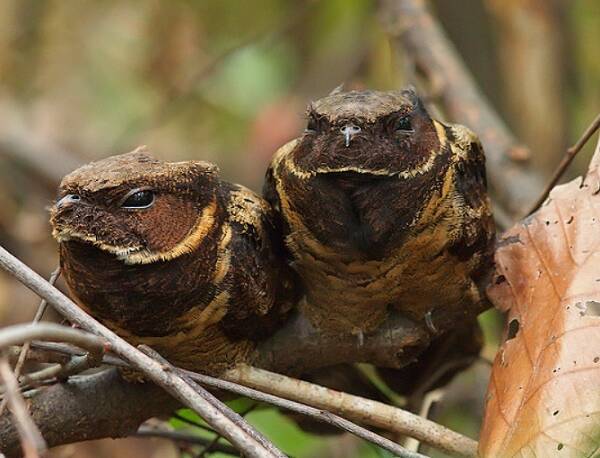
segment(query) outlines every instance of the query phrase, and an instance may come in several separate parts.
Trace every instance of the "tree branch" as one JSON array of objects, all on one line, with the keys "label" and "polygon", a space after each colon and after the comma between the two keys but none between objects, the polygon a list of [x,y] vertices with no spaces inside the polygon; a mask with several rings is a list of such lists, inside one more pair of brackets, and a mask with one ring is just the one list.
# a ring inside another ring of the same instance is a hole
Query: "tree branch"
[{"label": "tree branch", "polygon": [[[322,410],[324,403],[331,402],[327,406],[328,410],[335,411],[340,407],[339,396],[329,402],[321,396],[317,396],[318,402],[313,402],[314,393],[323,390],[328,395],[333,393],[343,397],[348,395],[330,390],[308,383],[253,368],[230,371],[227,375],[230,380],[224,380],[172,367],[173,370],[202,384],[217,389],[231,392],[261,402],[268,403],[283,409],[299,413],[340,428],[391,451],[397,456],[409,456],[403,448],[339,416]],[[354,396],[343,400],[342,404],[357,404],[357,410],[365,406],[373,410],[368,414],[376,419],[376,424],[366,420],[357,412],[353,413],[360,421],[394,431],[401,431],[405,434],[428,438],[433,431],[431,438],[423,440],[433,446],[459,454],[468,451],[473,441],[442,426],[422,419],[415,415],[397,408]],[[34,343],[33,347],[75,355],[81,354],[81,350],[62,344]],[[127,363],[110,356],[104,356],[104,362],[122,367],[129,367]],[[56,414],[67,417],[73,414],[68,411],[62,411],[62,405],[56,405]],[[272,377],[281,377],[284,382],[282,386],[271,386]],[[260,391],[243,385],[243,383],[262,387]],[[304,387],[304,391],[297,391],[298,386]],[[280,392],[286,393],[283,397],[277,396]],[[121,409],[127,409],[127,405],[121,405]],[[104,403],[101,398],[94,402]],[[0,438],[4,435],[0,427]],[[314,403],[315,406],[305,405]],[[82,398],[79,402],[85,402]]]},{"label": "tree branch", "polygon": [[[14,370],[15,377],[19,380],[22,368],[28,355],[30,347],[30,341],[26,341],[21,348]],[[43,316],[47,307],[47,302],[42,298],[32,322],[32,324],[38,323]],[[60,274],[60,267],[57,267],[52,273],[49,280],[48,279],[49,284],[54,285]],[[6,401],[4,399],[0,404],[0,415],[2,414],[6,405]]]},{"label": "tree branch", "polygon": [[160,364],[134,347],[84,312],[74,303],[57,289],[0,246],[0,265],[13,275],[25,285],[41,297],[47,300],[57,311],[70,320],[104,338],[110,344],[111,350],[158,385],[162,387],[183,403],[199,413],[216,431],[220,433],[241,451],[250,457],[260,458],[264,457],[285,456],[272,453],[259,443],[235,422],[223,414],[223,412],[208,400],[208,394],[191,386],[180,377],[168,371]]},{"label": "tree branch", "polygon": [[6,358],[0,359],[0,376],[5,387],[5,395],[9,406],[15,420],[17,431],[21,441],[23,453],[26,458],[37,458],[41,455],[43,456],[47,450],[47,446],[44,438],[29,414],[27,407],[19,391],[18,383],[15,376],[12,371]]},{"label": "tree branch", "polygon": [[[124,437],[135,433],[141,423],[151,417],[164,415],[180,407],[180,403],[152,383],[132,384],[123,380],[116,370],[107,370],[97,374],[72,377],[66,382],[34,390],[24,394],[29,400],[30,413],[34,421],[38,426],[42,435],[50,446],[108,437]],[[19,435],[7,411],[0,419],[0,449],[8,458],[20,456]]]},{"label": "tree branch", "polygon": [[210,446],[212,452],[218,452],[234,456],[238,456],[239,455],[237,450],[229,445],[220,443],[200,436],[179,431],[162,430],[149,427],[143,426],[133,435],[136,437],[155,437],[167,439],[174,441],[174,442],[185,443],[192,445]]},{"label": "tree branch", "polygon": [[477,456],[477,442],[448,429],[436,423],[404,410],[379,402],[340,392],[307,382],[248,366],[241,365],[223,374],[225,379],[288,399],[302,402],[318,408],[324,409],[353,420],[390,431],[416,438],[423,442],[453,455],[473,457]]},{"label": "tree branch", "polygon": [[102,339],[92,334],[53,323],[40,323],[38,324],[32,324],[16,325],[5,328],[0,332],[0,349],[7,347],[24,343],[33,340],[48,340],[58,342],[66,342],[71,343],[87,350],[94,355],[100,361],[105,347],[105,341]]},{"label": "tree branch", "polygon": [[289,320],[283,328],[259,346],[253,365],[276,372],[294,375],[298,375],[320,368],[342,363],[365,362],[381,367],[399,368],[414,359],[415,355],[426,346],[431,338],[423,325],[399,316],[392,316],[375,332],[360,342],[357,336],[349,334],[343,335],[324,334],[315,329],[305,317],[299,313]]}]

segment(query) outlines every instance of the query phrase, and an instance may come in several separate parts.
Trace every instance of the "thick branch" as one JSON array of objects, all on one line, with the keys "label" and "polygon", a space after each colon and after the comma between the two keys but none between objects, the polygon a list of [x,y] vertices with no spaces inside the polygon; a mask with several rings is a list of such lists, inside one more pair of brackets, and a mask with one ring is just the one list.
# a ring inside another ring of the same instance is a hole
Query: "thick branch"
[{"label": "thick branch", "polygon": [[398,316],[391,317],[373,334],[366,336],[362,342],[354,335],[335,335],[319,333],[304,316],[298,314],[273,336],[259,346],[257,359],[252,363],[256,366],[276,372],[297,375],[316,369],[342,363],[367,362],[380,367],[401,367],[414,358],[415,354],[428,344],[430,337],[423,325]]},{"label": "thick branch", "polygon": [[39,458],[40,455],[44,456],[47,449],[47,445],[43,437],[29,413],[26,405],[19,390],[17,379],[11,369],[7,359],[3,357],[0,361],[0,376],[5,388],[5,395],[15,421],[17,431],[21,441],[23,453],[26,458]]},{"label": "thick branch", "polygon": [[[93,375],[72,377],[67,382],[38,389],[28,393],[28,397],[34,401],[29,403],[31,416],[49,445],[53,446],[87,440],[109,437],[123,437],[133,434],[146,419],[154,416],[165,415],[179,407],[180,403],[154,384],[131,384],[123,381],[116,370],[109,370]],[[8,458],[20,455],[19,436],[9,413],[5,412],[0,418],[0,449]]]},{"label": "thick branch", "polygon": [[528,155],[525,147],[519,144],[479,90],[453,45],[446,36],[438,22],[427,10],[424,0],[382,0],[382,16],[396,44],[413,60],[418,70],[429,82],[450,119],[466,125],[478,134],[486,152],[491,187],[499,202],[514,216],[524,216],[532,199],[537,196],[542,188],[542,177],[534,170],[517,159]]}]

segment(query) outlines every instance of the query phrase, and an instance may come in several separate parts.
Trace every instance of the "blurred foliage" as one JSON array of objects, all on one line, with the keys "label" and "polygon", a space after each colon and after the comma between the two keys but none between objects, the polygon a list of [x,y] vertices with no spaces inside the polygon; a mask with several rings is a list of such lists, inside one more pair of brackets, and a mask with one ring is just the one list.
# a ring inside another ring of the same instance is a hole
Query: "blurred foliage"
[{"label": "blurred foliage", "polygon": [[[375,0],[257,0],[249,3],[230,0],[183,1],[81,0],[75,3],[56,0],[5,0],[0,3],[0,137],[18,131],[41,141],[42,147],[65,149],[76,164],[130,150],[143,143],[160,158],[175,160],[198,158],[218,162],[224,177],[260,190],[265,167],[276,148],[302,131],[305,105],[343,82],[349,87],[394,88],[406,83],[412,73],[410,60],[394,52],[379,25]],[[576,139],[600,108],[600,2],[593,0],[509,0],[507,7],[526,10],[534,16],[500,17],[494,0],[432,0],[432,6],[484,91],[512,127],[525,137],[553,136],[554,152],[535,150],[536,161],[552,168],[563,147]],[[51,155],[39,154],[34,160],[20,157],[17,152],[0,148],[0,242],[45,275],[56,266],[56,247],[50,238],[45,208],[52,200],[57,182],[40,175],[39,166],[57,160]],[[562,48],[553,62],[536,61],[535,73],[560,73],[562,97],[553,98],[564,125],[558,130],[544,113],[539,113],[541,132],[522,122],[513,114],[534,101],[516,97],[503,78],[519,57],[500,53],[522,38],[508,33],[515,21],[529,21],[538,14],[556,19],[544,33],[559,36]],[[386,455],[348,435],[327,439],[306,435],[275,410],[260,408],[247,417],[286,451],[297,457],[340,456],[373,457]],[[434,406],[431,417],[476,438],[489,368],[478,363],[450,385],[443,400]],[[5,275],[0,273],[0,324],[30,320],[38,299]],[[492,358],[501,335],[502,319],[497,312],[487,312],[481,319],[486,338],[485,358]],[[134,451],[143,449],[137,441],[102,442],[87,452],[95,456],[135,456]],[[569,173],[580,173],[591,156],[590,144]],[[56,451],[56,456],[86,456],[78,445]]]}]

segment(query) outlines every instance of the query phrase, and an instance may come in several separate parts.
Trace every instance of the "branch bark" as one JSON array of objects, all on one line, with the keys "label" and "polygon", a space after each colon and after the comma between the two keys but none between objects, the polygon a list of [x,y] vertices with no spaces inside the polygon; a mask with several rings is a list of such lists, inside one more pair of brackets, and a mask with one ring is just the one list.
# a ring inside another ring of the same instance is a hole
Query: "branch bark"
[{"label": "branch bark", "polygon": [[342,363],[367,362],[380,367],[398,368],[411,361],[420,350],[426,346],[431,338],[423,325],[399,316],[390,317],[382,327],[361,342],[356,335],[331,335],[319,333],[302,314],[297,314],[278,332],[259,346],[253,365],[272,371],[293,375],[299,375],[320,368]]},{"label": "branch bark", "polygon": [[27,458],[38,458],[45,455],[47,450],[47,444],[32,418],[29,414],[27,407],[20,393],[17,380],[11,369],[7,359],[3,357],[0,361],[0,377],[4,385],[6,398],[16,424],[16,428],[22,445],[23,455]]},{"label": "branch bark", "polygon": [[[42,435],[50,446],[108,437],[124,437],[135,433],[141,423],[150,417],[164,415],[178,408],[182,405],[160,388],[151,383],[133,384],[125,382],[114,369],[92,375],[72,377],[66,382],[38,389],[27,393],[31,417],[38,426]],[[0,417],[0,449],[8,458],[20,456],[19,435],[8,412]]]}]

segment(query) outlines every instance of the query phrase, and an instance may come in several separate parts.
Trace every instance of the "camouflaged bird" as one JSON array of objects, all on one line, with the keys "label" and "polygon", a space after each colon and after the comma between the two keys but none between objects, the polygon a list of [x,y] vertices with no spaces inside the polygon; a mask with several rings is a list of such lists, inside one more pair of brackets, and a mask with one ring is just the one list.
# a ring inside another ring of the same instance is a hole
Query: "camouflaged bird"
[{"label": "camouflaged bird", "polygon": [[74,299],[85,310],[132,343],[149,345],[175,364],[185,368],[216,373],[250,357],[256,342],[272,333],[291,307],[294,286],[289,268],[282,263],[274,245],[271,209],[266,202],[244,187],[222,181],[215,166],[205,162],[195,161],[170,163],[154,159],[141,147],[131,153],[112,157],[86,165],[66,176],[61,183],[57,202],[50,211],[54,237],[60,244],[60,257],[63,276]]},{"label": "camouflaged bird", "polygon": [[369,91],[335,92],[308,106],[308,125],[303,135],[280,148],[274,156],[266,177],[264,196],[280,214],[279,224],[293,265],[302,278],[306,294],[302,308],[316,327],[333,332],[349,332],[361,335],[375,329],[386,319],[389,309],[397,310],[417,320],[424,319],[433,331],[437,311],[474,316],[485,307],[485,299],[479,285],[481,277],[489,271],[494,235],[494,226],[486,191],[485,160],[478,137],[463,126],[432,120],[413,89],[388,92]]}]

